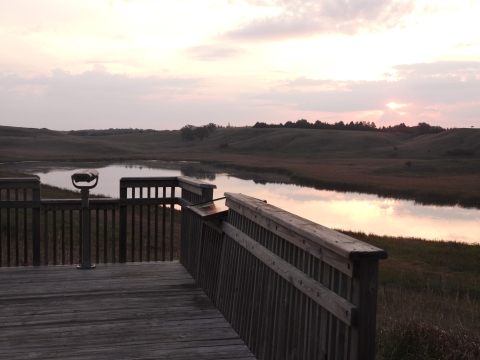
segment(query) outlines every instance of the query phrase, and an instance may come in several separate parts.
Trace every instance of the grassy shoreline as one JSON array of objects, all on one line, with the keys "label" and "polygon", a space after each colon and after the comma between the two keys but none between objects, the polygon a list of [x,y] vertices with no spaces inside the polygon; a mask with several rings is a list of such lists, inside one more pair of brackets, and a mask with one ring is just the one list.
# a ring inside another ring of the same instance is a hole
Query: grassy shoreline
[{"label": "grassy shoreline", "polygon": [[[220,169],[231,169],[241,172],[259,173],[268,174],[274,180],[291,182],[301,186],[311,187],[320,190],[330,190],[342,192],[356,192],[403,200],[409,200],[422,205],[457,206],[468,208],[480,209],[480,192],[473,194],[463,188],[454,184],[462,179],[445,180],[445,184],[437,189],[427,183],[423,184],[399,184],[394,181],[378,183],[355,180],[355,177],[346,178],[340,175],[335,178],[321,178],[321,176],[314,176],[308,170],[309,164],[296,164],[297,169],[293,169],[287,166],[272,165],[264,166],[275,162],[271,158],[244,163],[239,158],[235,161],[221,161],[211,160],[209,153],[204,157],[199,157],[197,153],[193,158],[173,157],[166,156],[151,158],[138,157],[112,158],[82,158],[67,160],[57,160],[63,162],[77,163],[86,162],[111,162],[148,161],[155,160],[168,162],[173,161],[197,161],[208,166]],[[469,179],[470,182],[476,179]],[[22,163],[17,161],[12,163]],[[477,180],[480,181],[480,175]]]},{"label": "grassy shoreline", "polygon": [[260,173],[274,173],[288,177],[294,183],[301,186],[313,187],[318,190],[330,190],[344,192],[357,192],[391,198],[406,200],[411,200],[423,205],[460,206],[467,208],[473,208],[480,209],[480,195],[465,195],[452,191],[447,193],[443,191],[439,191],[430,189],[406,188],[397,188],[392,184],[388,186],[384,186],[373,184],[365,184],[345,181],[343,180],[325,180],[309,176],[300,175],[287,168],[279,167],[271,167],[224,163],[220,162],[213,162],[213,165],[219,168],[241,170]]}]

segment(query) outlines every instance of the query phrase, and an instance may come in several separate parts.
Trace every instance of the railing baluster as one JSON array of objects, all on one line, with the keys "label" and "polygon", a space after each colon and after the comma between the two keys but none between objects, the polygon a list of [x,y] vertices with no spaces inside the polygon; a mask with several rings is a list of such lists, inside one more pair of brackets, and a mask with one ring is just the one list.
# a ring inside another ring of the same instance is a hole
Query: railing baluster
[{"label": "railing baluster", "polygon": [[[19,211],[17,207],[15,209],[15,263],[18,268],[19,265]],[[17,203],[19,199],[18,194],[18,189],[15,189],[15,200]]]},{"label": "railing baluster", "polygon": [[104,239],[103,243],[104,251],[104,263],[106,264],[108,261],[108,233],[107,220],[108,222],[107,215],[107,210],[105,209],[103,213],[104,227]]},{"label": "railing baluster", "polygon": [[115,231],[116,227],[115,222],[115,209],[112,209],[112,263],[115,263],[116,261],[116,252],[115,235]]},{"label": "railing baluster", "polygon": [[38,180],[37,187],[32,190],[32,201],[38,201],[38,206],[32,209],[32,242],[33,246],[32,257],[32,261],[34,266],[41,266],[41,257],[40,252],[41,254],[40,235],[41,231],[40,218],[41,211],[39,203],[40,201],[40,185]]},{"label": "railing baluster", "polygon": [[96,209],[95,214],[95,233],[96,249],[95,247],[96,252],[95,259],[95,263],[98,264],[99,262],[100,243],[99,234],[99,209]]},{"label": "railing baluster", "polygon": [[[158,261],[158,205],[155,205],[155,218],[154,225],[155,223],[154,231],[155,243],[154,247],[155,251],[154,261]],[[156,186],[155,189],[155,199],[158,199],[158,186]]]},{"label": "railing baluster", "polygon": [[[10,213],[11,208],[8,208],[6,209],[7,213],[7,266],[9,267],[11,266],[10,262],[11,256],[11,232]],[[7,189],[7,201],[10,201],[10,189]]]},{"label": "railing baluster", "polygon": [[[24,229],[23,234],[24,232],[24,266],[28,266],[28,239],[27,214],[27,210],[26,206],[23,210]],[[27,189],[24,189],[23,194],[23,200],[27,202]]]},{"label": "railing baluster", "polygon": [[[162,261],[166,261],[166,203],[164,202],[163,206],[162,221]],[[163,187],[163,196],[164,200],[166,200],[166,187]]]},{"label": "railing baluster", "polygon": [[174,233],[174,208],[173,199],[175,196],[175,187],[171,187],[171,195],[170,197],[172,201],[170,207],[170,261],[173,261],[174,251],[174,241],[173,237]]},{"label": "railing baluster", "polygon": [[79,260],[79,264],[81,264],[81,261],[83,253],[83,245],[82,247],[83,239],[83,223],[82,210],[78,210],[79,226],[79,235],[78,248]]},{"label": "railing baluster", "polygon": [[[131,212],[132,223],[131,242],[131,261],[134,262],[135,262],[135,207],[136,206],[132,205]],[[132,199],[135,199],[135,187],[132,187]]]},{"label": "railing baluster", "polygon": [[48,235],[48,212],[49,211],[45,210],[44,215],[44,264],[47,265],[48,265],[49,261],[48,250],[49,250],[48,243],[49,242]]},{"label": "railing baluster", "polygon": [[[147,250],[147,261],[150,262],[150,231],[151,233],[150,228],[151,225],[150,220],[151,217],[150,212],[151,208],[149,204],[147,207]],[[148,199],[152,198],[151,197],[151,189],[152,188],[148,187]]]},{"label": "railing baluster", "polygon": [[[142,262],[143,260],[143,209],[144,205],[140,205],[139,208],[140,208],[139,213],[140,218],[139,225],[139,261]],[[139,188],[140,193],[139,198],[143,200],[143,186]]]},{"label": "railing baluster", "polygon": [[70,227],[69,232],[70,230],[69,236],[70,234],[69,245],[69,261],[70,265],[72,265],[74,260],[73,257],[74,240],[73,231],[73,225],[74,227],[73,218],[73,210],[70,210],[69,213],[69,219]]},{"label": "railing baluster", "polygon": [[61,248],[62,256],[61,254],[62,260],[62,265],[65,265],[65,212],[63,209],[61,212],[61,224],[62,243]]},{"label": "railing baluster", "polygon": [[56,215],[56,211],[54,211],[52,212],[53,220],[53,235],[52,233],[53,241],[53,265],[57,265],[57,227],[56,220],[57,216]]}]

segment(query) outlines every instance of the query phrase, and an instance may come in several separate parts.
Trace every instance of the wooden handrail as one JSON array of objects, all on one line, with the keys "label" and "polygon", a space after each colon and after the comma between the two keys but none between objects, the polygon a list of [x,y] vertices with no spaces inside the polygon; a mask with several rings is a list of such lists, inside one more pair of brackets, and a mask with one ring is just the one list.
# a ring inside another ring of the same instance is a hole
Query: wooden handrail
[{"label": "wooden handrail", "polygon": [[29,177],[25,178],[4,178],[0,179],[1,181],[1,189],[40,189],[40,181],[38,177]]},{"label": "wooden handrail", "polygon": [[226,205],[253,221],[263,226],[273,232],[298,245],[298,241],[305,242],[304,250],[308,252],[321,257],[324,250],[329,250],[351,261],[359,259],[386,259],[388,255],[386,251],[343,234],[286,211],[257,199],[241,194],[230,193],[226,192],[225,195],[227,199]]}]

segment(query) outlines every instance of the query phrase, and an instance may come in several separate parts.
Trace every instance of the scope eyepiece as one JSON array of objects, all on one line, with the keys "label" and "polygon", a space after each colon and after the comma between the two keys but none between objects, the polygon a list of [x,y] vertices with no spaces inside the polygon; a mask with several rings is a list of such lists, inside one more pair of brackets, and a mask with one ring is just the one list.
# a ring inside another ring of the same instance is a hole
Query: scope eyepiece
[{"label": "scope eyepiece", "polygon": [[[89,189],[93,188],[97,185],[98,181],[99,173],[97,170],[87,169],[89,170],[85,170],[74,173],[71,177],[72,181],[72,183],[76,188],[81,189]],[[96,180],[95,184],[94,184],[90,186],[88,185],[80,186],[75,183],[89,183],[95,180]]]}]

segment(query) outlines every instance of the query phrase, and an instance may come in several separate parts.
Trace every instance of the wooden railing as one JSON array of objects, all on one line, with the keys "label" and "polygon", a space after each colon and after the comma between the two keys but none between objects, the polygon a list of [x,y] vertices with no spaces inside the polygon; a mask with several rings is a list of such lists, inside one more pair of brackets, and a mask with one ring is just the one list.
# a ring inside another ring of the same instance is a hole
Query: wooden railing
[{"label": "wooden railing", "polygon": [[387,252],[324,227],[253,198],[239,194],[227,193],[228,218],[223,219],[221,225],[203,221],[196,212],[191,209],[182,221],[188,226],[189,236],[182,240],[182,262],[258,359],[374,359],[378,259],[387,258]]},{"label": "wooden railing", "polygon": [[[106,199],[90,198],[92,252],[92,263],[111,263],[120,262],[170,260],[176,257],[174,243],[180,243],[180,225],[179,212],[175,210],[175,205],[185,206],[212,199],[214,185],[184,177],[164,177],[160,178],[121,178],[120,183],[120,198]],[[40,199],[40,181],[36,178],[0,179],[0,266],[77,264],[82,256],[82,232],[81,199],[66,199],[54,200]],[[176,189],[180,193],[180,197],[175,197]]]},{"label": "wooden railing", "polygon": [[40,184],[39,180],[35,178],[18,178],[16,179],[1,179],[0,184],[0,266],[17,266],[29,263],[35,265],[40,265]]}]

